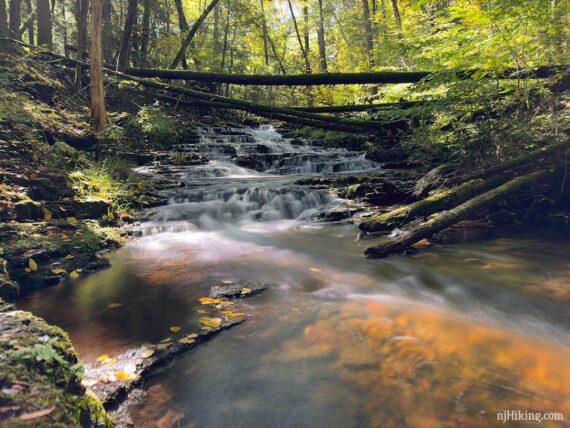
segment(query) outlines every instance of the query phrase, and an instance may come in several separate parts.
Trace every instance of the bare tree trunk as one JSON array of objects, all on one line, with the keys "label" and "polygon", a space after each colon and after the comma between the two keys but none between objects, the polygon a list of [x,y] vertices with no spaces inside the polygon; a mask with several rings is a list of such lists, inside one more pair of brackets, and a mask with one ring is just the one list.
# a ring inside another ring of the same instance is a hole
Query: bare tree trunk
[{"label": "bare tree trunk", "polygon": [[10,37],[19,39],[19,32],[21,24],[21,0],[10,0],[9,5],[9,26],[11,34]]},{"label": "bare tree trunk", "polygon": [[[7,11],[6,0],[0,0],[0,37],[9,37],[8,18]],[[5,40],[0,40],[0,52],[7,52],[9,49],[9,42]]]},{"label": "bare tree trunk", "polygon": [[28,31],[28,43],[32,45],[36,44],[35,43],[34,32],[34,16],[36,12],[34,11],[31,0],[26,0],[26,10],[30,19],[29,20],[27,25],[25,29]]},{"label": "bare tree trunk", "polygon": [[64,52],[65,56],[69,56],[68,49],[67,50],[68,44],[68,29],[66,23],[66,6],[64,1],[60,2],[61,13],[61,17],[63,24],[63,39]]},{"label": "bare tree trunk", "polygon": [[144,7],[143,12],[142,26],[141,35],[141,42],[139,60],[142,66],[148,66],[148,52],[150,36],[150,19],[152,4],[152,0],[144,0],[143,3]]},{"label": "bare tree trunk", "polygon": [[213,32],[212,49],[213,59],[214,64],[216,63],[219,57],[221,51],[220,46],[220,8],[216,7],[213,11]]},{"label": "bare tree trunk", "polygon": [[304,6],[303,7],[304,29],[304,35],[305,51],[309,56],[310,48],[310,41],[309,20],[309,15],[308,2],[304,1],[306,2],[303,2]]},{"label": "bare tree trunk", "polygon": [[53,49],[52,32],[52,20],[50,7],[49,0],[37,0],[37,42],[39,46],[43,46],[51,50]]},{"label": "bare tree trunk", "polygon": [[105,102],[104,82],[103,75],[103,60],[102,37],[103,0],[91,0],[91,34],[90,57],[90,79],[91,109],[92,125],[94,132],[98,133],[104,131],[107,122]]},{"label": "bare tree trunk", "polygon": [[305,62],[306,73],[311,73],[311,67],[310,62],[308,57],[308,53],[305,49],[305,46],[303,42],[297,22],[293,7],[291,1],[292,0],[287,0],[289,7],[296,34],[299,44],[301,52]]},{"label": "bare tree trunk", "polygon": [[[182,0],[174,0],[176,9],[177,11],[179,21],[180,35],[181,35],[189,31],[189,29],[187,21],[185,16],[183,7],[182,2]],[[188,67],[186,58],[185,55],[182,61],[182,68],[186,70]]]},{"label": "bare tree trunk", "polygon": [[[77,31],[77,36],[76,45],[77,43],[76,59],[82,61],[87,47],[87,19],[89,7],[89,0],[77,0],[76,5],[75,15]],[[82,82],[83,70],[81,66],[76,66],[75,75],[75,84],[78,91],[82,86]]]},{"label": "bare tree trunk", "polygon": [[362,0],[363,10],[363,17],[365,29],[366,51],[367,49],[369,68],[373,68],[375,66],[374,43],[374,38],[371,20],[369,5],[368,0]]},{"label": "bare tree trunk", "polygon": [[209,14],[219,2],[221,0],[212,0],[210,4],[206,8],[202,14],[194,24],[190,30],[186,38],[183,42],[175,58],[170,66],[171,69],[175,69],[182,61],[185,56],[186,51],[188,47],[191,43],[195,35],[202,24]]},{"label": "bare tree trunk", "polygon": [[318,38],[318,42],[320,62],[320,71],[326,71],[328,70],[326,50],[326,45],[324,23],[323,0],[318,0],[319,15],[319,19]]},{"label": "bare tree trunk", "polygon": [[112,14],[112,9],[111,0],[104,0],[103,25],[103,49],[105,61],[108,65],[113,63],[114,55],[112,42],[113,36],[113,28],[111,20]]},{"label": "bare tree trunk", "polygon": [[264,52],[265,64],[269,66],[269,56],[268,35],[267,20],[265,12],[264,0],[260,0],[261,11],[262,25],[262,33]]},{"label": "bare tree trunk", "polygon": [[391,0],[396,27],[400,35],[402,34],[402,24],[401,17],[398,5],[397,0]]},{"label": "bare tree trunk", "polygon": [[224,36],[222,50],[222,56],[221,60],[220,71],[223,72],[225,67],[227,51],[228,44],[228,40],[230,28],[230,14],[231,4],[230,0],[227,0],[226,5],[226,20],[224,32]]},{"label": "bare tree trunk", "polygon": [[125,23],[122,37],[119,55],[118,60],[118,70],[123,71],[128,67],[130,58],[131,44],[131,37],[133,32],[133,28],[136,20],[137,6],[137,0],[129,0],[128,3],[127,15],[125,19]]}]

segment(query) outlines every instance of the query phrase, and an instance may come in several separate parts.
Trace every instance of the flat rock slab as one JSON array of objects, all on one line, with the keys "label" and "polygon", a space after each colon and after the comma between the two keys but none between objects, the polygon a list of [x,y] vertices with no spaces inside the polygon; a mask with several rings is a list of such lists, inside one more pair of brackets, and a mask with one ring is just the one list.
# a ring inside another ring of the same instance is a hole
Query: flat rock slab
[{"label": "flat rock slab", "polygon": [[178,358],[188,353],[220,332],[243,322],[250,316],[236,298],[247,297],[260,292],[268,288],[270,284],[260,283],[235,283],[211,287],[210,296],[198,299],[205,314],[199,319],[202,329],[194,332],[184,331],[178,331],[158,343],[152,344],[146,344],[129,350],[115,357],[101,356],[96,363],[85,366],[86,374],[83,383],[93,391],[102,402],[106,410],[116,410],[129,396],[131,392],[142,386],[145,380],[162,369],[168,366]]}]

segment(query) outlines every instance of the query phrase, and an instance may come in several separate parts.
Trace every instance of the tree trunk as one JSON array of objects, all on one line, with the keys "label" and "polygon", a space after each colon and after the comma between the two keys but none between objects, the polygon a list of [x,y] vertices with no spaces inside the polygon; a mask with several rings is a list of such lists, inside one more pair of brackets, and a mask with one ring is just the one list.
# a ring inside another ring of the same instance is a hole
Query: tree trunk
[{"label": "tree trunk", "polygon": [[[294,86],[354,84],[383,84],[406,83],[416,83],[431,75],[431,72],[419,71],[396,71],[353,73],[330,73],[287,75],[251,75],[198,72],[181,70],[147,69],[129,68],[127,73],[133,76],[159,78],[174,80],[200,81],[216,83],[224,83],[244,85]],[[524,71],[509,69],[504,69],[492,77],[504,79],[537,78],[548,78],[567,71],[567,66],[544,66]],[[470,79],[478,70],[466,70],[453,72],[456,77],[462,79]]]},{"label": "tree trunk", "polygon": [[90,56],[90,82],[91,104],[91,111],[92,125],[94,132],[98,133],[104,131],[107,122],[105,100],[103,70],[102,28],[103,10],[103,0],[91,0],[91,33]]},{"label": "tree trunk", "polygon": [[111,0],[104,0],[103,28],[103,48],[105,63],[112,64],[114,59],[114,51],[112,42],[113,38],[113,27],[111,19],[112,19],[112,9]]},{"label": "tree trunk", "polygon": [[266,18],[264,0],[260,0],[261,13],[262,23],[262,35],[264,51],[265,64],[269,66],[269,52],[268,35],[267,20]]},{"label": "tree trunk", "polygon": [[49,0],[37,0],[37,42],[38,46],[43,46],[50,50],[54,49],[53,48],[52,35],[52,20],[50,7]]},{"label": "tree trunk", "polygon": [[[180,32],[180,35],[184,34],[189,31],[188,23],[185,16],[183,7],[182,0],[174,0],[178,16]],[[186,57],[182,58],[182,68],[186,71],[188,68]]]},{"label": "tree trunk", "polygon": [[[0,0],[0,37],[5,37],[3,38],[9,37],[8,20],[6,0]],[[9,49],[9,42],[6,40],[0,40],[0,52],[7,52]]]},{"label": "tree trunk", "polygon": [[374,38],[371,20],[369,5],[368,0],[362,0],[363,10],[363,18],[365,30],[365,38],[369,69],[373,69],[375,65],[374,44]]},{"label": "tree trunk", "polygon": [[402,24],[401,17],[398,5],[397,0],[391,0],[393,11],[395,24],[399,34],[401,35],[402,33]]},{"label": "tree trunk", "polygon": [[309,19],[309,15],[308,2],[304,0],[303,4],[303,8],[304,28],[304,35],[305,53],[306,51],[308,57],[310,50],[310,38]]},{"label": "tree trunk", "polygon": [[421,240],[429,237],[460,221],[480,213],[494,203],[516,192],[522,188],[543,180],[553,173],[548,170],[544,169],[526,175],[517,177],[498,187],[471,199],[451,210],[445,211],[416,227],[402,234],[391,242],[368,248],[365,253],[368,258],[381,258],[393,254],[401,253],[409,247]]},{"label": "tree trunk", "polygon": [[[77,0],[75,14],[76,18],[77,36],[77,41],[76,39],[77,47],[76,58],[80,61],[84,60],[84,55],[87,48],[87,21],[89,6],[89,0]],[[74,82],[77,89],[79,90],[82,86],[83,69],[80,65],[76,66]]]},{"label": "tree trunk", "polygon": [[21,0],[10,0],[9,7],[9,27],[11,32],[10,37],[20,39],[21,14]]},{"label": "tree trunk", "polygon": [[144,4],[143,13],[142,25],[141,38],[141,42],[139,60],[142,65],[147,66],[148,64],[148,54],[150,34],[150,20],[152,4],[152,0],[143,0],[143,6]]},{"label": "tree trunk", "polygon": [[202,24],[209,14],[219,2],[221,0],[212,0],[201,15],[194,24],[188,33],[179,50],[175,58],[171,64],[169,68],[174,69],[180,64],[185,57],[186,51],[188,47],[191,43],[195,35]]},{"label": "tree trunk", "polygon": [[303,42],[294,11],[291,0],[287,0],[288,2],[290,12],[297,38],[303,58],[305,62],[305,69],[306,73],[310,74],[312,70],[308,56],[308,52],[305,50],[305,46]]},{"label": "tree trunk", "polygon": [[326,52],[326,45],[325,32],[324,21],[323,4],[323,0],[318,0],[319,18],[319,27],[317,32],[320,62],[320,70],[325,72],[328,71],[327,57]]},{"label": "tree trunk", "polygon": [[128,5],[127,14],[125,19],[125,23],[123,31],[118,60],[118,65],[117,67],[119,71],[124,71],[128,67],[130,58],[131,46],[131,38],[136,20],[137,8],[137,0],[128,0]]}]

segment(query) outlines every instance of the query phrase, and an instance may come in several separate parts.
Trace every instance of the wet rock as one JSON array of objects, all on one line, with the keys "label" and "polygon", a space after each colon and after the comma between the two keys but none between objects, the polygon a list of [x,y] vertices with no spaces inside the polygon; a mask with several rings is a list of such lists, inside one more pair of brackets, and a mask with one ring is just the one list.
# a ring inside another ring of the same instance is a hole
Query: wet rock
[{"label": "wet rock", "polygon": [[250,296],[258,293],[270,288],[271,284],[259,282],[232,282],[232,283],[213,286],[210,291],[210,297],[219,299],[222,298],[228,298],[244,296]]},{"label": "wet rock", "polygon": [[107,215],[111,207],[110,202],[103,200],[86,201],[70,200],[62,201],[55,203],[46,204],[48,208],[55,218],[60,218],[75,217],[79,219],[98,219]]},{"label": "wet rock", "polygon": [[0,426],[36,426],[40,427],[57,426],[111,427],[111,423],[98,400],[88,393],[81,384],[82,369],[74,349],[67,335],[59,328],[48,325],[45,321],[26,312],[13,310],[13,308],[0,302],[0,352],[2,359],[0,366],[0,378],[2,409],[0,413]]},{"label": "wet rock", "polygon": [[43,212],[41,208],[41,204],[33,201],[21,201],[14,204],[14,209],[15,215],[17,220],[21,221],[42,219],[44,216]]},{"label": "wet rock", "polygon": [[20,290],[19,285],[14,281],[10,278],[9,273],[7,267],[7,263],[5,259],[0,258],[0,299],[11,301],[15,299],[19,296]]}]

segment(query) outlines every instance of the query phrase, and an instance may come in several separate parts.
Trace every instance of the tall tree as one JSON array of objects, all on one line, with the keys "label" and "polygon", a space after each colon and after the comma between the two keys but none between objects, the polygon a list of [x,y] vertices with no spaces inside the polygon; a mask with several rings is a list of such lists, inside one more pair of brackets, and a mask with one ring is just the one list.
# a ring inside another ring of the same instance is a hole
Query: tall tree
[{"label": "tall tree", "polygon": [[49,0],[37,0],[37,44],[40,46],[44,46],[51,50],[53,47],[53,33],[51,12],[50,7]]},{"label": "tall tree", "polygon": [[140,53],[139,57],[141,66],[148,66],[148,61],[147,61],[149,45],[150,37],[150,21],[152,4],[152,0],[143,0],[143,14],[142,25],[141,38]]},{"label": "tall tree", "polygon": [[319,55],[320,61],[319,63],[321,71],[327,71],[328,69],[326,49],[325,28],[324,23],[323,0],[318,0],[319,19],[318,24],[318,28],[317,32],[318,40]]},{"label": "tall tree", "polygon": [[91,32],[90,37],[91,41],[90,46],[90,81],[91,111],[92,125],[93,131],[98,133],[104,131],[107,122],[105,100],[103,72],[103,56],[102,33],[103,9],[103,0],[91,0]]},{"label": "tall tree", "polygon": [[[182,0],[174,0],[179,22],[180,34],[185,34],[189,31],[189,27],[186,19],[182,3]],[[188,69],[187,61],[185,55],[181,63],[184,70]]]},{"label": "tall tree", "polygon": [[28,17],[24,23],[23,27],[20,31],[21,35],[26,29],[28,33],[28,43],[32,45],[36,44],[35,43],[34,32],[34,25],[35,11],[33,8],[31,0],[25,0],[26,12]]},{"label": "tall tree", "polygon": [[137,7],[138,3],[137,0],[128,0],[128,5],[121,42],[119,54],[117,67],[119,71],[124,71],[128,67],[130,58],[131,44],[131,37],[133,33],[133,29],[136,21]]},{"label": "tall tree", "polygon": [[[6,0],[0,0],[0,36],[5,38],[9,36],[8,20]],[[8,41],[4,40],[0,40],[0,52],[4,52],[8,50],[9,45]]]},{"label": "tall tree", "polygon": [[[77,0],[75,5],[76,35],[76,43],[77,47],[76,54],[76,59],[82,61],[85,57],[85,53],[87,49],[87,21],[89,6],[89,0]],[[78,90],[82,87],[83,67],[77,64],[75,71],[75,85]]]},{"label": "tall tree", "polygon": [[305,69],[306,73],[312,73],[311,65],[309,60],[308,53],[305,48],[305,44],[303,42],[297,21],[292,4],[291,0],[287,0],[296,35],[303,58],[305,62]]},{"label": "tall tree", "polygon": [[265,11],[265,6],[264,4],[265,0],[260,0],[262,24],[262,34],[264,53],[265,64],[269,66],[269,59],[268,34],[267,19]]},{"label": "tall tree", "polygon": [[362,0],[363,12],[363,18],[365,30],[365,35],[366,47],[368,58],[369,68],[373,68],[375,66],[374,43],[374,37],[372,25],[369,5],[368,0]]},{"label": "tall tree", "polygon": [[111,0],[104,0],[103,8],[103,49],[105,62],[112,65],[114,56],[113,53],[114,51],[112,43],[113,38],[113,34],[112,15],[113,11],[111,3]]},{"label": "tall tree", "polygon": [[11,34],[10,37],[15,38],[20,38],[21,14],[21,0],[10,0],[9,5],[9,26]]},{"label": "tall tree", "polygon": [[191,43],[198,30],[211,11],[216,7],[220,0],[212,0],[197,20],[189,31],[178,52],[170,67],[172,69],[176,68],[182,61],[185,56],[187,48]]},{"label": "tall tree", "polygon": [[400,13],[397,0],[391,0],[396,27],[400,36],[402,33],[402,22]]}]

